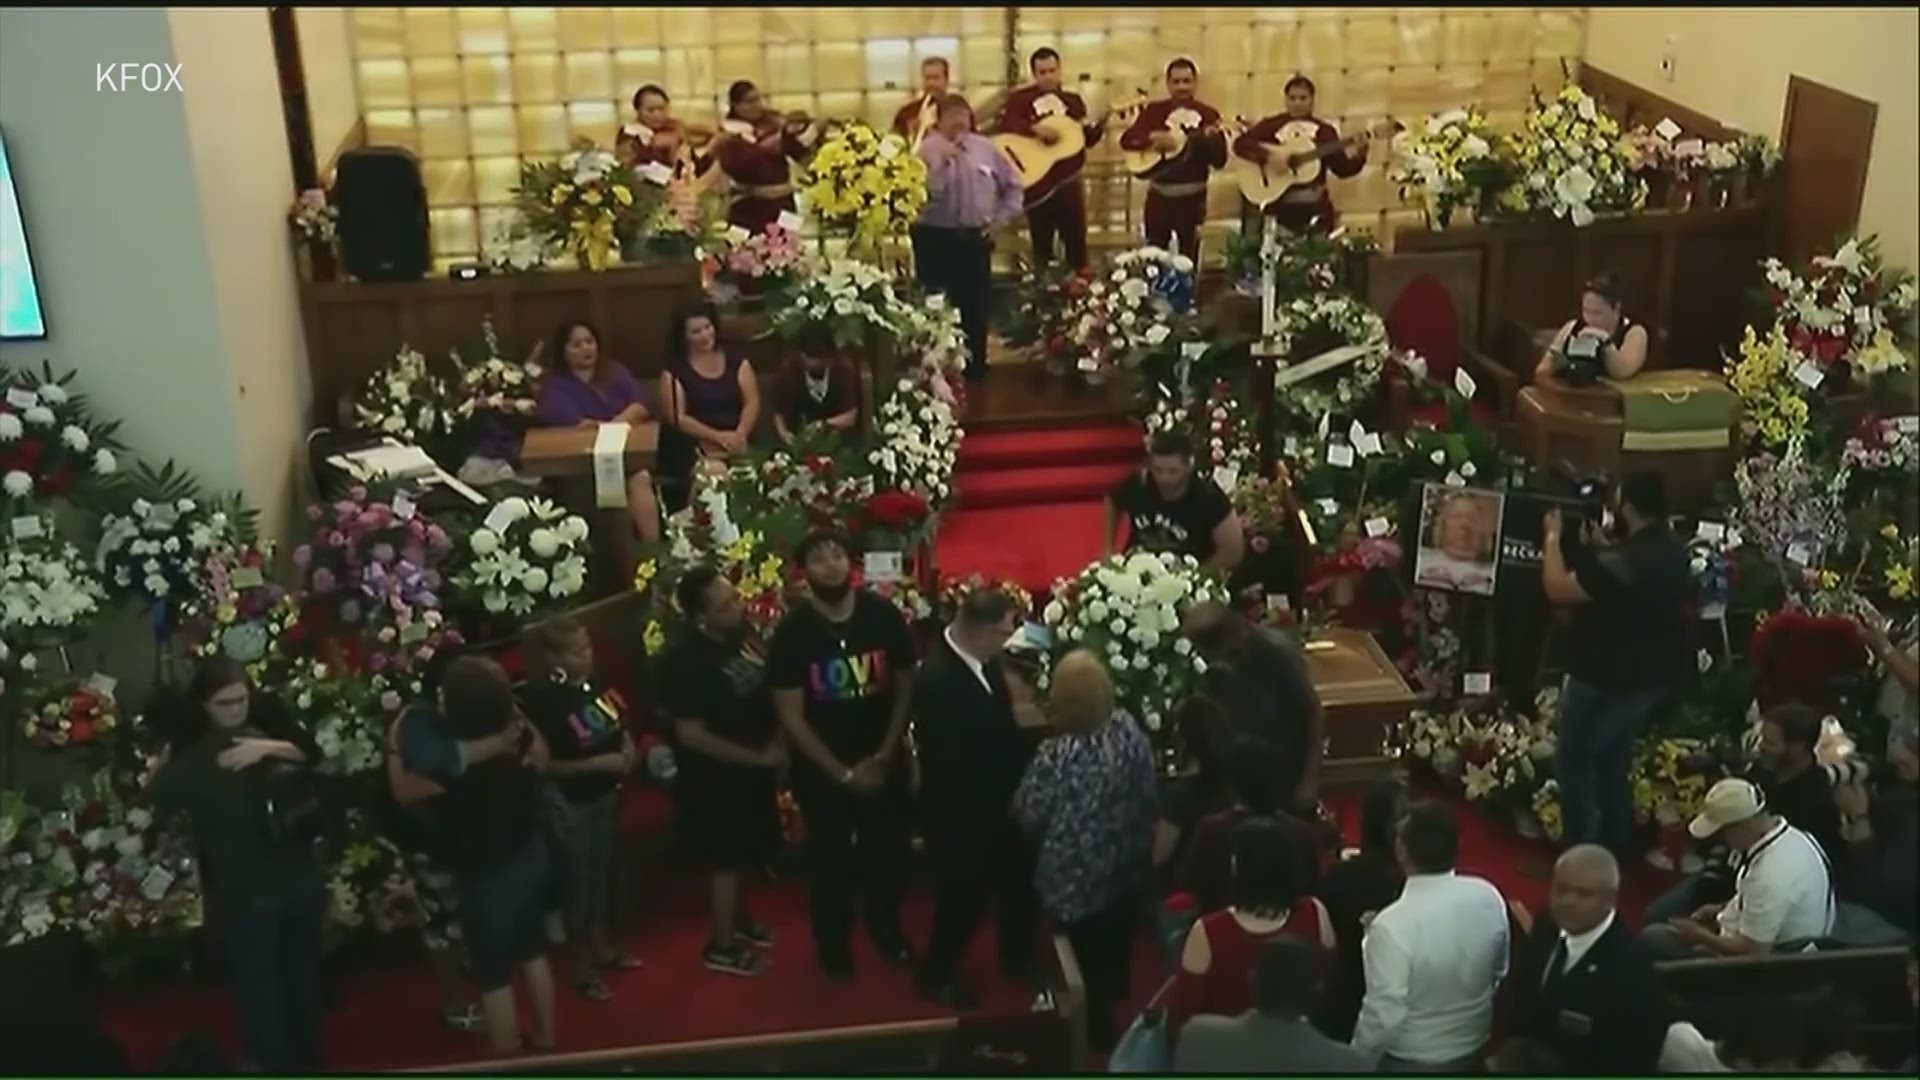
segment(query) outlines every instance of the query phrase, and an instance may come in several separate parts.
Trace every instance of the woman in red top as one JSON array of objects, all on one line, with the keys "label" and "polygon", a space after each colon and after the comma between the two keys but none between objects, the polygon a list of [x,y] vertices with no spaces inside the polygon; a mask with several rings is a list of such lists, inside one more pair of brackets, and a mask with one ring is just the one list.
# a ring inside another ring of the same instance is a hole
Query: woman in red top
[{"label": "woman in red top", "polygon": [[1188,935],[1167,1007],[1168,1031],[1176,1033],[1189,1017],[1203,1013],[1237,1017],[1252,1007],[1252,976],[1263,946],[1280,936],[1294,936],[1318,947],[1323,960],[1332,955],[1336,944],[1325,907],[1299,887],[1298,855],[1286,831],[1270,818],[1251,818],[1239,825],[1234,838],[1234,905],[1201,918]]},{"label": "woman in red top", "polygon": [[761,91],[750,80],[733,82],[728,91],[729,108],[715,153],[719,165],[735,188],[727,213],[728,222],[751,233],[765,231],[784,212],[796,212],[791,162],[809,157],[820,130],[804,113],[778,114],[769,108]]}]

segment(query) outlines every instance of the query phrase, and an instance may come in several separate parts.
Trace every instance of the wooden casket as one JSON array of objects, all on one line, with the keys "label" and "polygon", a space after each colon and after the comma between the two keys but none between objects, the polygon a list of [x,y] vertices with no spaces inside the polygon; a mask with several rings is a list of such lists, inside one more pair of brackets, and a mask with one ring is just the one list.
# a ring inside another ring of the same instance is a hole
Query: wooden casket
[{"label": "wooden casket", "polygon": [[1317,633],[1305,646],[1305,657],[1312,680],[1324,706],[1327,743],[1321,771],[1321,786],[1323,790],[1363,785],[1392,775],[1395,769],[1384,748],[1389,730],[1407,717],[1415,702],[1415,695],[1370,633],[1360,630],[1336,628]]}]

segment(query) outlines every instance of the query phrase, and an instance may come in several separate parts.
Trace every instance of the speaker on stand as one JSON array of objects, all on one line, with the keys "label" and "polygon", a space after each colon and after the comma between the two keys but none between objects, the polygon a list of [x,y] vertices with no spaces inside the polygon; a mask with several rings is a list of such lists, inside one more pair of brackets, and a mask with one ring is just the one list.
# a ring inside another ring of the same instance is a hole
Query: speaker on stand
[{"label": "speaker on stand", "polygon": [[337,228],[344,269],[362,282],[399,282],[421,280],[430,268],[430,253],[427,199],[419,161],[411,151],[400,147],[364,147],[342,152],[336,166],[335,194],[339,215]]}]

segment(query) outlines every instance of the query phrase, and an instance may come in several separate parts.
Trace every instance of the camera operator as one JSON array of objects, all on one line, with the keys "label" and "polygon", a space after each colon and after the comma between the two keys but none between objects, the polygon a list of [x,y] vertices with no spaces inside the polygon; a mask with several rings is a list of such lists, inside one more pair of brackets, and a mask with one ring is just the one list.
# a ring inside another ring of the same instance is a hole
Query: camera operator
[{"label": "camera operator", "polygon": [[1687,551],[1668,529],[1665,486],[1657,473],[1630,474],[1618,490],[1609,494],[1600,529],[1590,521],[1564,543],[1560,511],[1549,510],[1543,524],[1542,586],[1548,601],[1573,613],[1560,707],[1556,765],[1565,813],[1565,844],[1604,843],[1625,855],[1633,824],[1629,768],[1634,737],[1687,675],[1689,661],[1685,627],[1690,565]]}]

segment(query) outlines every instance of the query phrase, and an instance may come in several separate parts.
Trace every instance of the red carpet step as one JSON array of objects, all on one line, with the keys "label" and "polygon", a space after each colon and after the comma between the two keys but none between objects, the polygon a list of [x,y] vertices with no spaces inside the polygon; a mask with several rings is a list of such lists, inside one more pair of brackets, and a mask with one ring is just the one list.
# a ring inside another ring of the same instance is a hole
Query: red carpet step
[{"label": "red carpet step", "polygon": [[1138,427],[1130,423],[1112,420],[970,431],[962,444],[957,465],[957,509],[943,521],[936,542],[936,562],[943,576],[978,576],[1015,581],[1037,595],[1047,592],[1055,579],[1077,573],[1103,553],[1104,500],[1114,485],[1139,462],[1143,447]]},{"label": "red carpet step", "polygon": [[1041,465],[1054,466],[1108,464],[1132,465],[1140,459],[1143,447],[1137,428],[1123,425],[1069,427],[1047,430],[967,432],[959,451],[957,468],[962,473],[1025,468]]}]

